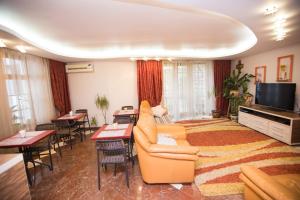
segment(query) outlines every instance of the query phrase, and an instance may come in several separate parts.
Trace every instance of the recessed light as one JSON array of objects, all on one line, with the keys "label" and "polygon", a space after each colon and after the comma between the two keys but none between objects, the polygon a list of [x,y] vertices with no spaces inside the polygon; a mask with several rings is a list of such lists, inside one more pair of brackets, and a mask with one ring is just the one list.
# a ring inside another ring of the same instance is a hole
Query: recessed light
[{"label": "recessed light", "polygon": [[278,11],[278,7],[274,5],[273,6],[267,7],[265,10],[265,15],[270,15],[276,13]]},{"label": "recessed light", "polygon": [[5,47],[6,47],[6,45],[2,39],[0,39],[0,48]]},{"label": "recessed light", "polygon": [[275,38],[276,41],[280,41],[284,40],[285,36],[276,36],[276,40]]},{"label": "recessed light", "polygon": [[285,36],[286,35],[286,31],[283,29],[276,29],[275,31],[276,35]]},{"label": "recessed light", "polygon": [[286,20],[287,19],[283,16],[278,16],[280,17],[276,17],[275,22],[276,23],[280,23],[281,24],[285,22]]},{"label": "recessed light", "polygon": [[26,48],[23,46],[20,45],[15,47],[22,53],[26,53]]}]

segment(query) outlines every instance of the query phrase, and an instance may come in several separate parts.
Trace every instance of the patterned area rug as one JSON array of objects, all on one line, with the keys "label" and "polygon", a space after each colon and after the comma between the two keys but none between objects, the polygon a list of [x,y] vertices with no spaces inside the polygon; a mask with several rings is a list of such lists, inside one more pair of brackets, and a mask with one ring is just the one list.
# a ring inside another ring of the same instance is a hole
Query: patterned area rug
[{"label": "patterned area rug", "polygon": [[300,173],[300,149],[295,147],[290,146],[269,137],[265,135],[226,119],[217,119],[215,120],[181,121],[177,122],[185,126],[188,134],[188,140],[192,146],[199,146],[199,159],[196,164],[195,182],[203,195],[207,196],[230,195],[243,193],[243,183],[239,180],[240,168],[241,165],[254,165],[270,175],[274,175]]}]

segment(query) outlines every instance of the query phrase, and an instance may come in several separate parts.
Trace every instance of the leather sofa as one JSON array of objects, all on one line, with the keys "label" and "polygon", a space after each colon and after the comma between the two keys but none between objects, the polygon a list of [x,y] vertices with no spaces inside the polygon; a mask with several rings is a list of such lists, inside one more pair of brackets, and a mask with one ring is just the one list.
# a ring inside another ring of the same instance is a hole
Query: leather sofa
[{"label": "leather sofa", "polygon": [[[143,101],[140,107],[140,115],[137,124],[133,129],[135,141],[140,168],[143,179],[146,183],[185,183],[194,182],[195,162],[198,158],[197,153],[199,148],[191,146],[187,141],[186,138],[185,128],[178,125],[157,125],[152,114],[149,102]],[[157,144],[157,134],[162,134],[169,137],[174,138],[176,141],[176,146]]]},{"label": "leather sofa", "polygon": [[284,175],[270,176],[253,166],[242,166],[241,169],[240,179],[245,183],[244,196],[245,200],[274,200],[300,200],[300,174],[288,174]]}]

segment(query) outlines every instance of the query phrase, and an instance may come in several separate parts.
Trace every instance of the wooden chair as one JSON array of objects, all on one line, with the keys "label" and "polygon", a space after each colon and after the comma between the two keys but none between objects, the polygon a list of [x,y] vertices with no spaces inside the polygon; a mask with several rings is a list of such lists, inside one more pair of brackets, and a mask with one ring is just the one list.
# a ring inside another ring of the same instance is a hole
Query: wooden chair
[{"label": "wooden chair", "polygon": [[122,105],[121,110],[133,110],[135,108],[132,106],[123,106]]},{"label": "wooden chair", "polygon": [[[50,144],[56,152],[56,148],[55,146],[57,143],[57,148],[59,152],[60,157],[62,157],[61,149],[59,143],[59,139],[56,134],[52,135],[48,138]],[[43,123],[45,124],[40,124],[36,125],[35,131],[52,130],[56,130],[55,124],[53,123]],[[48,149],[48,141],[46,140],[43,140],[37,144],[37,145],[40,149],[38,150],[43,151],[44,151]],[[39,158],[41,156],[42,154],[39,154]]]},{"label": "wooden chair", "polygon": [[[124,165],[126,178],[127,187],[129,187],[129,180],[127,164],[126,153],[126,148],[122,139],[117,139],[119,140],[105,140],[101,141],[101,140],[96,142],[97,158],[97,164],[98,184],[98,189],[100,190],[101,185],[100,170],[100,166],[104,166],[106,170],[107,165],[112,164],[114,165],[114,177],[116,174],[116,167],[119,163],[120,164]],[[100,152],[102,152],[102,157],[100,160]]]},{"label": "wooden chair", "polygon": [[85,126],[87,123],[89,127],[89,131],[91,132],[91,128],[89,120],[88,111],[87,109],[78,109],[74,112],[77,113],[84,113],[85,115],[85,117],[81,120],[76,121],[75,126],[78,126],[79,129],[78,130],[80,133],[81,137],[81,141],[83,141],[82,135],[82,131],[85,139],[86,137],[85,132],[86,128]]},{"label": "wooden chair", "polygon": [[64,139],[64,142],[68,139],[70,143],[70,147],[72,150],[72,136],[76,136],[75,135],[77,131],[77,127],[74,127],[74,126],[76,122],[73,120],[69,120],[55,119],[57,120],[52,120],[52,123],[54,123],[56,127],[56,134],[58,135],[60,139]]},{"label": "wooden chair", "polygon": [[[128,140],[123,141],[125,142],[125,146],[127,147],[128,159],[129,157],[132,163],[132,165],[134,165],[133,152],[134,138],[133,133],[132,131],[130,139]],[[132,123],[131,119],[127,117],[121,118],[123,117],[118,117],[120,118],[116,118],[112,121],[115,123],[122,124],[127,124]]]}]

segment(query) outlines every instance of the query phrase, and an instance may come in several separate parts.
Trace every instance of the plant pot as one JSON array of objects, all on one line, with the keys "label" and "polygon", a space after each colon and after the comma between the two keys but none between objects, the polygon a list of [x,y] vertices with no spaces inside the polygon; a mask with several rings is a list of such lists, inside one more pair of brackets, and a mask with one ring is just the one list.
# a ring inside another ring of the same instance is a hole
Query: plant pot
[{"label": "plant pot", "polygon": [[239,90],[231,90],[230,93],[230,95],[234,97],[238,97],[240,93]]},{"label": "plant pot", "polygon": [[212,110],[212,117],[215,118],[220,118],[221,116],[221,112],[216,110]]},{"label": "plant pot", "polygon": [[244,102],[245,106],[251,106],[253,98],[253,96],[247,96],[243,99],[245,99],[245,104]]},{"label": "plant pot", "polygon": [[231,120],[237,122],[238,120],[238,115],[232,114],[231,113],[230,118]]}]

